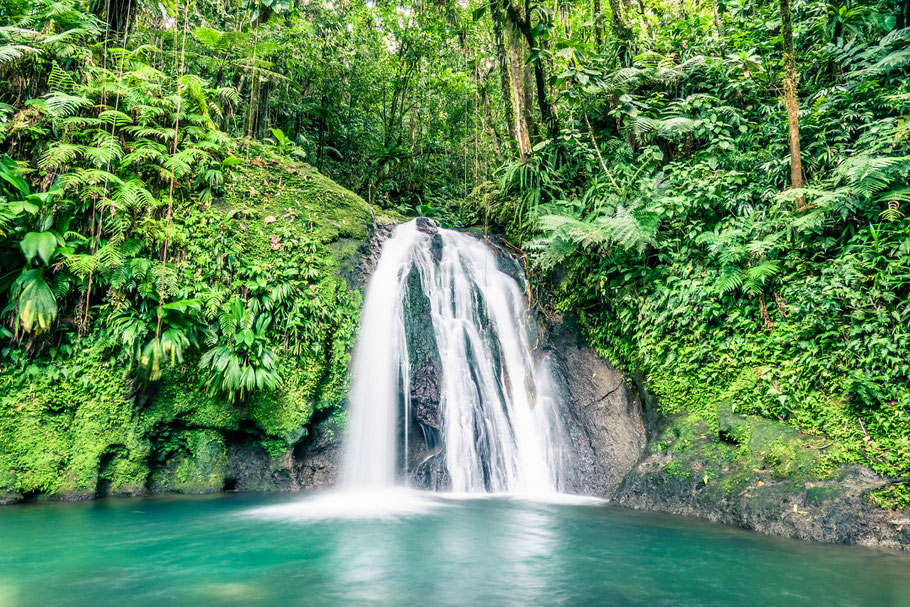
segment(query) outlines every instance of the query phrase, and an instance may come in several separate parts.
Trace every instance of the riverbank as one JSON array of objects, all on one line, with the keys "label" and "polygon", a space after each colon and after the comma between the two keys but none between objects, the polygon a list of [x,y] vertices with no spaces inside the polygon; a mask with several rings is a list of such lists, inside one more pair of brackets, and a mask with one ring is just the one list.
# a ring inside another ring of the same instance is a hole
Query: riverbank
[{"label": "riverbank", "polygon": [[611,495],[611,502],[631,508],[691,516],[735,526],[765,534],[823,543],[854,544],[885,549],[910,550],[910,512],[883,508],[873,503],[875,493],[892,485],[891,481],[861,466],[849,465],[828,470],[820,468],[819,451],[824,449],[824,439],[804,435],[781,423],[755,416],[737,415],[727,409],[722,413],[717,427],[692,416],[679,416],[662,421],[644,455]]}]

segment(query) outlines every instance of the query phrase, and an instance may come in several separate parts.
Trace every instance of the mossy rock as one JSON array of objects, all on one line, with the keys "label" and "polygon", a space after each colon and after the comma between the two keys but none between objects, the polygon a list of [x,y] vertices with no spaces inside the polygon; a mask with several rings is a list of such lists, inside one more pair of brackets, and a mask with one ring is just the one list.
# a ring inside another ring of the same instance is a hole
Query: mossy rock
[{"label": "mossy rock", "polygon": [[211,394],[200,379],[198,370],[194,364],[167,371],[162,378],[155,396],[141,414],[142,426],[147,434],[157,424],[177,422],[187,427],[204,427],[232,431],[238,430],[244,415],[242,408],[231,406],[225,397]]},{"label": "mossy rock", "polygon": [[153,470],[148,487],[154,492],[172,491],[193,494],[217,492],[223,489],[229,465],[226,449],[225,438],[215,430],[189,430],[182,433],[178,439],[181,444],[181,449],[167,457],[163,464]]},{"label": "mossy rock", "polygon": [[718,407],[718,422],[721,435],[731,438],[743,448],[743,452],[749,455],[747,464],[755,469],[766,470],[777,479],[789,478],[797,480],[817,478],[820,458],[819,451],[816,446],[820,438],[803,434],[794,428],[781,422],[754,415],[740,415],[735,413],[729,403]]},{"label": "mossy rock", "polygon": [[[225,196],[209,204],[187,199],[174,214],[173,268],[183,285],[204,281],[205,270],[230,255],[257,263],[267,270],[305,272],[311,288],[305,295],[308,341],[297,353],[279,349],[282,383],[276,391],[256,393],[237,404],[210,388],[198,365],[199,353],[192,353],[180,365],[168,367],[153,386],[139,386],[112,356],[110,345],[103,347],[91,335],[78,342],[74,339],[67,356],[39,358],[24,365],[0,366],[0,503],[28,498],[81,499],[102,495],[135,494],[150,491],[206,492],[222,490],[228,473],[231,444],[256,444],[268,454],[269,467],[284,465],[292,448],[312,433],[314,412],[339,408],[347,392],[350,351],[353,347],[362,295],[349,281],[375,221],[394,222],[402,218],[389,216],[305,164],[265,154],[229,171]],[[239,277],[230,288],[242,295],[246,286]]]},{"label": "mossy rock", "polygon": [[818,436],[802,434],[782,422],[750,415],[740,415],[728,408],[718,410],[716,418],[705,419],[701,413],[681,414],[663,419],[658,438],[632,472],[626,476],[612,498],[617,503],[630,507],[692,515],[768,533],[826,542],[857,543],[903,549],[910,544],[909,521],[893,511],[904,507],[902,491],[907,484],[896,480],[891,482],[860,466],[850,465],[830,471],[820,467],[820,447],[831,443]]},{"label": "mossy rock", "polygon": [[[226,212],[237,210],[245,212],[254,239],[258,234],[263,254],[272,234],[279,235],[282,227],[293,226],[294,231],[308,234],[324,245],[346,238],[362,241],[366,240],[373,222],[387,216],[357,195],[324,176],[309,165],[275,157],[265,161],[257,159],[239,166],[232,171],[229,191],[219,206]],[[265,219],[272,216],[276,221],[266,224]]]},{"label": "mossy rock", "polygon": [[146,463],[148,447],[133,419],[133,405],[129,400],[122,373],[100,358],[94,350],[87,349],[76,354],[68,364],[59,364],[53,367],[56,376],[45,373],[17,377],[14,373],[0,373],[0,388],[5,394],[0,400],[0,469],[0,491],[10,494],[48,494],[70,499],[93,497],[98,490],[99,474],[103,472],[105,485],[119,493],[143,492],[148,470]]},{"label": "mossy rock", "polygon": [[306,427],[312,416],[319,394],[319,382],[325,371],[325,367],[318,360],[303,360],[289,362],[281,372],[286,377],[291,377],[292,381],[286,381],[275,391],[258,395],[249,402],[248,417],[267,436],[280,438],[288,446],[295,444],[306,435]]}]

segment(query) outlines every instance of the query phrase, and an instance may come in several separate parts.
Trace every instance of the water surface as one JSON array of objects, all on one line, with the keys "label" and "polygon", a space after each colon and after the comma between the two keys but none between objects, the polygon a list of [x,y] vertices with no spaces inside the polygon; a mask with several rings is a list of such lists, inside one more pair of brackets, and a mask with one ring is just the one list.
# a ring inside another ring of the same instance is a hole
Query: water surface
[{"label": "water surface", "polygon": [[194,605],[417,605],[425,605],[808,606],[906,607],[910,602],[910,557],[854,547],[824,546],[766,537],[699,521],[616,509],[599,503],[556,503],[501,497],[458,499],[427,494],[391,494],[379,505],[357,497],[230,495],[196,498],[113,499],[91,503],[26,505],[0,508],[0,606]]}]

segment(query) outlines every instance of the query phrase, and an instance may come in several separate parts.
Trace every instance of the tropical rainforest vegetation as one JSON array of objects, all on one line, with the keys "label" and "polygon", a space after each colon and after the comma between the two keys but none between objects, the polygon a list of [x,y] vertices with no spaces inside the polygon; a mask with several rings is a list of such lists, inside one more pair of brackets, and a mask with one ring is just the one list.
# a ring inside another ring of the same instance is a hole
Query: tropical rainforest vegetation
[{"label": "tropical rainforest vegetation", "polygon": [[[142,403],[182,378],[215,419],[249,409],[264,445],[278,454],[301,438],[291,430],[316,407],[332,411],[339,401],[359,299],[337,276],[331,242],[365,228],[339,227],[352,211],[370,213],[322,174],[390,213],[431,216],[441,223],[500,232],[529,255],[543,310],[573,315],[590,342],[631,376],[645,378],[662,412],[715,420],[719,406],[780,420],[817,437],[827,468],[852,461],[899,479],[910,474],[910,150],[910,3],[906,0],[551,0],[296,0],[167,0],[0,0],[0,415],[0,463],[19,470],[11,483],[21,491],[51,490],[65,458],[48,465],[24,438],[23,402],[35,403],[32,418],[67,410],[66,396],[45,397],[55,384],[88,391],[93,369],[124,377],[131,402]],[[173,427],[150,418],[143,436],[170,446]],[[305,415],[273,402],[302,399],[313,406]],[[883,501],[905,505],[908,495],[899,482]],[[265,229],[250,228],[266,208]],[[328,233],[322,216],[336,212]]]}]

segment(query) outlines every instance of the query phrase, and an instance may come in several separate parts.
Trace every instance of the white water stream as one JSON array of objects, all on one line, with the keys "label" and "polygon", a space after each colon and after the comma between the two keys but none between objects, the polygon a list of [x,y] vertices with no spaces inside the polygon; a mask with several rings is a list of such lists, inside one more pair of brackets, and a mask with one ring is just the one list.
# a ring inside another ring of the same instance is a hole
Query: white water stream
[{"label": "white water stream", "polygon": [[[499,268],[502,260],[481,239],[452,230],[422,231],[415,220],[397,227],[383,247],[378,265],[368,284],[354,364],[343,480],[346,489],[387,489],[407,480],[408,444],[414,431],[410,400],[411,366],[409,354],[408,298],[418,296],[428,299],[433,337],[438,353],[441,430],[446,470],[453,492],[500,492],[545,493],[560,490],[566,452],[564,430],[557,413],[548,363],[529,344],[529,316],[518,281]],[[410,293],[409,285],[419,284],[421,294]],[[419,282],[408,279],[416,271]]]}]

